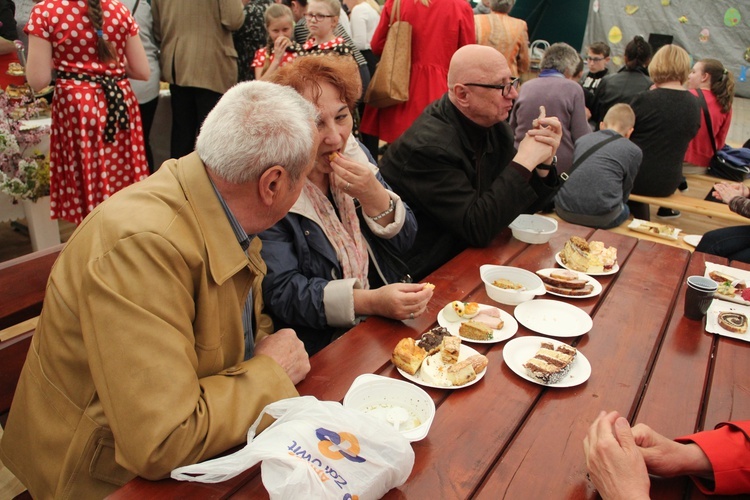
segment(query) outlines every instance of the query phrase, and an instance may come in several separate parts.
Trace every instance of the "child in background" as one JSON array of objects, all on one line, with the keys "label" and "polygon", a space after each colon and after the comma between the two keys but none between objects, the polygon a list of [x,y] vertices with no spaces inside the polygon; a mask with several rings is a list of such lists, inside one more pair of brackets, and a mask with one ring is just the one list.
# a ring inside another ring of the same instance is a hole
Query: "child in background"
[{"label": "child in background", "polygon": [[319,55],[335,53],[341,55],[348,55],[353,57],[352,48],[342,37],[337,37],[333,30],[338,24],[341,11],[341,3],[337,0],[309,0],[305,16],[310,33],[310,37],[303,46],[306,55]]},{"label": "child in background", "polygon": [[629,140],[635,123],[635,114],[629,105],[620,103],[613,106],[609,109],[600,125],[600,131],[583,136],[576,141],[573,167],[570,177],[562,186],[555,199],[556,212],[560,218],[569,222],[590,227],[606,229],[618,226],[628,218],[630,212],[626,204],[642,159],[642,150]]},{"label": "child in background", "polygon": [[257,50],[251,65],[254,69],[256,80],[269,80],[279,67],[294,60],[299,51],[299,45],[292,40],[294,21],[293,14],[290,8],[285,5],[274,3],[267,8],[264,15],[265,23],[268,34],[268,46]]}]

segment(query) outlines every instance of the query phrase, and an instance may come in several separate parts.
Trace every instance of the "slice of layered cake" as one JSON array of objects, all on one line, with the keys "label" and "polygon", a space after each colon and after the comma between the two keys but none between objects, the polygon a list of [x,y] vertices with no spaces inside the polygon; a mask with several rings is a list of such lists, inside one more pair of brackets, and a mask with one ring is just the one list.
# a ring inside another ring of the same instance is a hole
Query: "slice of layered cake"
[{"label": "slice of layered cake", "polygon": [[575,360],[576,353],[576,349],[566,344],[561,344],[555,349],[552,343],[548,342],[542,342],[540,348],[533,358],[529,359],[524,365],[529,376],[544,384],[553,384],[559,382],[566,376]]}]

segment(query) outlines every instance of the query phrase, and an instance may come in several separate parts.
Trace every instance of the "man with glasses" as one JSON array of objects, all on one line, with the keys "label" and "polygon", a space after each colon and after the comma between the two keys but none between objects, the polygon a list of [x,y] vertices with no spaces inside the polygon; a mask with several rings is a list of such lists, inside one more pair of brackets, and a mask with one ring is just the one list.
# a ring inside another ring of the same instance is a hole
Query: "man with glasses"
[{"label": "man with glasses", "polygon": [[588,71],[581,81],[585,96],[585,104],[588,111],[587,118],[591,119],[591,115],[593,111],[594,93],[602,78],[609,73],[608,65],[610,61],[610,48],[606,42],[596,42],[588,47],[586,60]]},{"label": "man with glasses", "polygon": [[513,134],[506,120],[517,96],[518,79],[512,76],[504,55],[492,48],[480,45],[467,45],[458,49],[451,60],[448,76],[448,92],[441,98],[429,105],[408,130],[388,148],[380,164],[382,176],[415,212],[419,226],[415,244],[405,258],[413,277],[418,281],[469,246],[484,247],[522,212],[532,213],[542,208],[555,193],[559,183],[555,167],[555,156],[562,134],[559,120],[542,114],[516,150],[513,145]]}]

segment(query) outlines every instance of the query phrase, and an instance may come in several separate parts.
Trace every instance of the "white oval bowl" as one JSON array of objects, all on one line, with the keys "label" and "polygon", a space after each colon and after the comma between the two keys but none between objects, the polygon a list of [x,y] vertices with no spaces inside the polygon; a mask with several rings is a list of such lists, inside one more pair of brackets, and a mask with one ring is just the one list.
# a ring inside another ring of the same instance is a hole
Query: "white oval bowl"
[{"label": "white oval bowl", "polygon": [[540,244],[547,243],[558,228],[558,224],[556,220],[551,218],[535,214],[520,214],[509,226],[514,237],[523,242],[531,244]]},{"label": "white oval bowl", "polygon": [[[493,300],[502,304],[509,305],[516,305],[531,300],[538,295],[543,295],[547,292],[542,281],[535,273],[519,268],[506,266],[488,265],[482,265],[480,268],[480,276],[485,285],[486,291],[489,297]],[[525,287],[525,290],[514,290],[499,288],[492,283],[501,278],[507,279],[514,282],[519,283]]]},{"label": "white oval bowl", "polygon": [[435,406],[431,397],[422,389],[411,383],[404,381],[372,374],[366,374],[356,377],[342,402],[344,407],[364,412],[369,407],[376,405],[392,405],[404,408],[419,419],[421,424],[409,430],[398,431],[407,439],[412,442],[420,440],[427,436],[429,430],[435,414]]}]

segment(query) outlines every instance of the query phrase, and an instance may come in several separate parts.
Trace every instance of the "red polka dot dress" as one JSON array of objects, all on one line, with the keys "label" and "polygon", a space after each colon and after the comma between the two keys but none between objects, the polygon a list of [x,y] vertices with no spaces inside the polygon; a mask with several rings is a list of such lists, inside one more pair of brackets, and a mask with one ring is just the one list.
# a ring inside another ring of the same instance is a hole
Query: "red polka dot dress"
[{"label": "red polka dot dress", "polygon": [[[141,120],[137,100],[126,77],[124,64],[126,39],[138,35],[138,27],[126,7],[114,0],[101,0],[103,16],[102,34],[114,47],[118,56],[118,62],[101,63],[97,55],[97,36],[87,15],[88,5],[85,0],[43,0],[34,7],[25,31],[51,43],[53,65],[58,72],[52,106],[52,127],[50,145],[51,191],[51,210],[53,219],[61,218],[77,224],[101,202],[117,191],[148,176]],[[118,104],[114,104],[115,93],[120,99]]]},{"label": "red polka dot dress", "polygon": [[[256,51],[255,56],[251,64],[251,68],[264,67],[267,62],[269,66],[274,61],[275,55],[273,51],[269,52],[267,47],[262,47]],[[297,57],[297,52],[286,51],[279,65],[279,67],[291,62]]]}]

